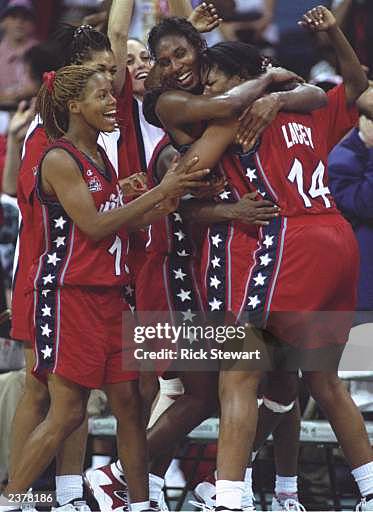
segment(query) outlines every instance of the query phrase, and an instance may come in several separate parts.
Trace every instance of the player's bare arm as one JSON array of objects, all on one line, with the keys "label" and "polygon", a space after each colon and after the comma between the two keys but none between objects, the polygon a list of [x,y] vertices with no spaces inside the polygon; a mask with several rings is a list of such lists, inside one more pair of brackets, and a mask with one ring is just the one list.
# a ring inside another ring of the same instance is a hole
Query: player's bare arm
[{"label": "player's bare arm", "polygon": [[252,192],[244,195],[240,200],[235,203],[216,203],[204,201],[187,201],[181,202],[181,209],[188,220],[202,224],[211,224],[221,222],[239,221],[247,224],[264,225],[268,225],[271,219],[279,215],[279,208],[269,201],[265,200],[257,200],[257,192]]},{"label": "player's bare arm", "polygon": [[101,213],[97,211],[91,194],[81,175],[78,167],[74,160],[64,150],[56,149],[49,152],[42,163],[42,183],[43,191],[48,195],[55,195],[69,216],[82,232],[97,242],[123,227],[132,228],[132,225],[137,225],[141,216],[149,211],[164,200],[180,197],[191,188],[202,186],[200,180],[208,174],[208,170],[193,170],[198,161],[198,157],[186,160],[166,174],[161,184],[131,202],[124,207]]},{"label": "player's bare arm", "polygon": [[247,108],[240,118],[240,126],[236,137],[236,141],[241,144],[245,152],[249,151],[254,145],[264,130],[275,118],[280,110],[304,113],[308,113],[316,109],[324,107],[327,103],[327,96],[321,88],[307,84],[293,83],[291,90],[274,92],[256,100],[251,107]]},{"label": "player's bare arm", "polygon": [[156,112],[159,118],[167,129],[174,127],[179,127],[190,123],[194,123],[214,119],[224,119],[231,118],[239,114],[256,100],[264,94],[271,85],[284,83],[299,79],[297,75],[289,71],[278,68],[272,68],[260,77],[243,83],[231,89],[225,93],[210,97],[194,95],[184,91],[169,91],[162,94],[158,100],[156,107]]},{"label": "player's bare arm", "polygon": [[323,31],[327,33],[336,53],[341,73],[344,81],[346,92],[346,96],[348,104],[353,104],[368,87],[368,80],[353,49],[339,27],[333,14],[325,6],[318,6],[305,14],[299,24],[304,27],[314,32],[319,32]]},{"label": "player's bare arm", "polygon": [[119,94],[122,90],[125,82],[127,55],[127,43],[134,2],[134,0],[112,0],[112,3],[109,15],[108,28],[108,34],[117,65],[117,72],[115,77],[114,86],[116,93]]}]

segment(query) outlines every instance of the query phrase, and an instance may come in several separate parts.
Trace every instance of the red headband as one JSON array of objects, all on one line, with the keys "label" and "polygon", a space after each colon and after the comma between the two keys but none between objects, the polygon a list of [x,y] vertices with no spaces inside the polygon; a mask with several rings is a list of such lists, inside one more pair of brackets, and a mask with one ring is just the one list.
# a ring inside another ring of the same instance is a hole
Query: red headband
[{"label": "red headband", "polygon": [[55,71],[51,71],[49,72],[45,72],[43,75],[43,81],[46,85],[47,88],[50,93],[53,91],[54,81],[55,81],[56,73]]}]

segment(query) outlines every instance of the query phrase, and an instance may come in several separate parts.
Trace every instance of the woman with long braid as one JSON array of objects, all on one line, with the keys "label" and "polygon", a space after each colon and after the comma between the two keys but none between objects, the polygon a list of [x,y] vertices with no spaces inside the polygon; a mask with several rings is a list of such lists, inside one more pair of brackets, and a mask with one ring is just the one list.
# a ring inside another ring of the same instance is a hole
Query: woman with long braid
[{"label": "woman with long braid", "polygon": [[70,66],[47,75],[38,96],[37,107],[48,135],[54,142],[46,151],[37,170],[34,198],[43,215],[43,232],[35,225],[34,261],[27,291],[34,296],[34,333],[36,364],[33,373],[39,378],[47,379],[51,404],[46,418],[31,434],[25,445],[22,459],[15,471],[6,491],[7,496],[27,490],[35,479],[50,462],[63,441],[84,419],[89,388],[105,387],[111,407],[118,420],[118,451],[126,471],[131,500],[131,510],[140,511],[149,509],[146,458],[146,444],[137,372],[125,372],[122,367],[122,310],[121,288],[125,281],[125,251],[127,240],[127,229],[137,229],[157,218],[162,208],[153,209],[165,200],[178,198],[191,188],[205,187],[201,180],[209,171],[192,171],[199,158],[195,158],[186,165],[174,166],[159,186],[124,207],[122,192],[112,165],[97,141],[99,132],[114,131],[116,123],[116,101],[112,94],[112,83],[102,74],[93,69],[80,66]]}]

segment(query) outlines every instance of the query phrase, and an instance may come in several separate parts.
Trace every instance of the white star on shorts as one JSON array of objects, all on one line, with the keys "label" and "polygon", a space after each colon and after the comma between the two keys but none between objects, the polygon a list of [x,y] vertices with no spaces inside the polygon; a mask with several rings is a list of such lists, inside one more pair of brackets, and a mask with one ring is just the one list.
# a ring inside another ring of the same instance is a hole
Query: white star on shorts
[{"label": "white star on shorts", "polygon": [[47,345],[46,345],[45,349],[41,350],[41,351],[43,355],[43,359],[46,359],[51,357],[52,349],[52,348]]},{"label": "white star on shorts", "polygon": [[177,294],[178,298],[179,296],[182,302],[184,302],[186,300],[191,300],[190,293],[191,295],[191,290],[184,291],[186,290],[181,289],[179,294]]},{"label": "white star on shorts", "polygon": [[218,310],[220,310],[220,306],[222,305],[222,301],[218,300],[215,296],[213,300],[214,301],[209,302],[210,308],[211,306],[211,311]]},{"label": "white star on shorts", "polygon": [[254,309],[260,304],[260,300],[259,300],[257,295],[253,296],[251,296],[249,297],[249,301],[248,305],[252,307]]},{"label": "white star on shorts", "polygon": [[63,229],[64,225],[67,221],[62,218],[64,217],[60,216],[58,219],[54,219],[55,224],[55,228]]}]

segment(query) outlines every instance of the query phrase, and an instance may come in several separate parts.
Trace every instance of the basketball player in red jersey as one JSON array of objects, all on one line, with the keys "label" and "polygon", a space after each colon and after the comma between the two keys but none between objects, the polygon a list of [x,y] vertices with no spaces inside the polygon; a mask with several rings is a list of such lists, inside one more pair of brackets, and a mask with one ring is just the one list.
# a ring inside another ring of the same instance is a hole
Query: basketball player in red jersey
[{"label": "basketball player in red jersey", "polygon": [[[34,200],[35,170],[45,149],[49,143],[41,120],[38,115],[31,124],[26,137],[17,187],[17,196],[22,218],[19,236],[19,259],[15,273],[12,300],[12,337],[25,342],[26,376],[25,391],[19,403],[13,423],[10,468],[10,478],[14,469],[21,457],[27,437],[44,418],[48,407],[49,397],[47,388],[30,374],[34,362],[32,349],[30,345],[31,336],[25,317],[25,312],[31,309],[24,292],[32,260],[34,242],[33,237],[33,225],[42,226],[42,216]],[[127,90],[123,83],[125,72],[125,61],[117,66],[109,38],[87,26],[75,28],[67,26],[58,30],[53,43],[56,47],[56,64],[73,63],[77,62],[101,71],[112,81],[118,75],[117,88],[122,87],[122,97]],[[80,501],[79,509],[83,512],[87,509],[82,509],[81,500],[83,495],[82,470],[87,432],[87,426],[82,425],[79,432],[72,434],[71,441],[67,440],[61,454],[57,459],[56,478],[56,489],[59,502],[62,506],[71,501]],[[119,130],[109,134],[100,134],[99,143],[105,150],[113,166],[118,170],[118,155],[117,145]],[[123,31],[129,23],[130,13],[124,9],[120,12]],[[118,36],[111,33],[116,51],[123,49]],[[131,97],[130,83],[127,83],[128,93]]]},{"label": "basketball player in red jersey", "polygon": [[[353,125],[357,118],[357,110],[347,108],[357,99],[367,86],[367,81],[353,51],[338,28],[332,15],[322,6],[304,16],[303,23],[314,30],[326,30],[336,50],[346,84],[329,92],[329,106],[310,115],[280,114],[264,133],[258,150],[246,162],[247,176],[253,186],[266,198],[274,200],[281,207],[281,216],[261,229],[258,248],[249,272],[245,296],[239,314],[246,313],[246,318],[253,324],[266,329],[290,347],[302,348],[302,357],[307,356],[303,374],[312,394],[323,408],[343,448],[363,498],[360,506],[362,510],[373,510],[373,468],[371,450],[362,417],[337,376],[339,360],[348,337],[349,321],[343,318],[343,312],[354,312],[354,294],[356,290],[357,264],[356,243],[350,227],[336,210],[325,181],[327,153]],[[260,372],[227,372],[221,373],[220,394],[222,413],[218,459],[217,510],[240,509],[243,486],[242,478],[247,448],[251,448],[255,431],[256,393]],[[320,320],[323,311],[341,311],[337,325],[330,316]],[[317,349],[328,347],[321,355],[328,358],[327,372],[318,367],[323,362]],[[372,108],[365,105],[365,110],[372,116]],[[309,311],[322,312],[311,317]]]},{"label": "basketball player in red jersey", "polygon": [[[140,275],[140,295],[143,288],[141,307],[146,310],[174,310],[188,314],[194,307],[201,308],[198,304],[198,284],[193,275],[190,248],[185,246],[188,242],[179,215],[170,215],[169,221],[162,221],[152,227],[148,250],[151,257]],[[207,416],[214,405],[213,381],[210,385],[198,383],[194,374],[187,388],[187,393],[167,414],[167,419],[161,418],[148,435],[149,446],[152,453],[157,454],[161,445],[161,439],[166,439],[169,446],[185,435],[194,426]],[[153,277],[155,272],[159,273],[158,282],[163,283],[162,288],[157,288],[157,293],[152,294],[148,287],[147,266]],[[155,170],[158,155],[163,148],[163,141],[154,156],[154,163],[151,167],[154,171],[151,178],[154,183],[160,177],[159,170]],[[188,286],[182,289],[177,289],[178,279],[185,279],[188,274]],[[226,97],[226,107],[233,108],[237,102],[238,96],[231,98],[231,105]],[[179,24],[183,24],[187,34],[192,27],[182,19]],[[294,76],[282,72],[284,80]],[[202,46],[202,41],[198,33],[194,38],[195,43],[197,38]],[[216,105],[211,106],[211,111],[216,112]],[[165,150],[169,145],[168,141],[164,141]],[[193,102],[194,97],[189,94],[188,98]],[[207,375],[202,378],[208,381],[209,376]],[[205,97],[203,101],[209,101]],[[191,309],[191,301],[194,305]]]},{"label": "basketball player in red jersey", "polygon": [[[209,171],[189,171],[198,159],[167,174],[162,185],[123,208],[122,194],[114,171],[102,149],[97,146],[98,131],[113,131],[116,121],[116,102],[111,93],[111,83],[104,76],[89,68],[72,66],[49,75],[39,94],[38,104],[47,132],[54,138],[66,134],[47,150],[38,170],[36,192],[42,205],[45,234],[38,237],[38,257],[33,268],[35,343],[36,359],[35,374],[40,377],[47,375],[51,404],[47,417],[31,435],[24,449],[24,456],[9,484],[8,493],[27,489],[51,460],[62,441],[84,418],[88,389],[105,385],[113,411],[118,417],[119,452],[129,471],[129,483],[133,510],[147,510],[147,477],[145,461],[145,440],[136,374],[126,374],[122,369],[121,315],[123,308],[119,293],[123,282],[124,250],[127,236],[123,226],[135,229],[154,219],[154,207],[165,199],[180,197],[189,188],[204,186],[200,181]],[[77,325],[77,316],[82,309],[84,303],[84,314]],[[130,445],[127,436],[133,435]]]}]

